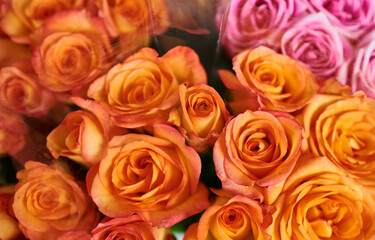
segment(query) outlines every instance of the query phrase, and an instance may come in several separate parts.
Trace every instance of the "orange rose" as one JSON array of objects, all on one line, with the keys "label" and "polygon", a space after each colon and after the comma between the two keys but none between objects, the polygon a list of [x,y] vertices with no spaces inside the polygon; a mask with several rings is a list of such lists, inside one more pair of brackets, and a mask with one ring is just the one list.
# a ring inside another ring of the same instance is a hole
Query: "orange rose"
[{"label": "orange rose", "polygon": [[163,57],[159,57],[156,51],[146,47],[130,57],[121,64],[118,64],[109,70],[107,74],[101,77],[91,84],[88,90],[88,96],[100,103],[107,109],[114,123],[119,126],[127,128],[136,128],[157,123],[166,123],[170,110],[178,103],[178,85],[183,82],[196,83],[206,83],[207,79],[204,69],[200,63],[197,55],[192,49],[185,47],[176,47],[167,52]]},{"label": "orange rose", "polygon": [[374,239],[375,235],[375,201],[371,196],[369,191],[354,181],[325,157],[318,157],[304,156],[298,161],[294,170],[286,180],[282,193],[275,203],[277,210],[274,216],[274,221],[269,230],[273,240],[288,239],[292,240],[333,239],[341,240],[352,239]]},{"label": "orange rose", "polygon": [[89,16],[87,12],[83,11],[60,12],[47,20],[43,28],[43,39],[34,50],[32,58],[32,64],[39,77],[42,84],[51,90],[58,92],[64,92],[79,88],[92,81],[101,74],[112,64],[113,56],[110,40],[107,34],[101,19]]},{"label": "orange rose", "polygon": [[205,150],[207,146],[213,145],[223,129],[225,124],[229,119],[229,114],[225,107],[225,103],[215,89],[205,84],[197,84],[191,87],[187,87],[185,84],[181,84],[179,88],[180,102],[180,106],[171,112],[168,121],[179,127],[180,132],[185,136],[189,145],[193,147],[196,151],[201,152]]},{"label": "orange rose", "polygon": [[109,126],[109,117],[106,111],[100,105],[95,102],[75,97],[71,100],[86,111],[81,110],[70,112],[65,118],[47,137],[47,147],[56,159],[60,156],[64,156],[86,166],[89,166],[99,162],[105,153],[108,140]]},{"label": "orange rose", "polygon": [[[246,111],[246,112],[237,116],[228,123],[223,133],[221,134],[214,147],[213,157],[217,175],[221,180],[224,189],[237,194],[246,195],[262,199],[259,195],[260,187],[264,189],[267,198],[269,197],[267,193],[274,185],[282,183],[293,169],[300,154],[300,148],[302,140],[302,128],[292,116],[286,113],[278,112]],[[266,200],[270,203],[278,196],[274,196]]]},{"label": "orange rose", "polygon": [[133,215],[126,218],[115,218],[103,223],[99,223],[97,227],[92,231],[92,240],[105,240],[126,239],[149,240],[164,240],[173,239],[169,230],[170,229],[153,227],[143,220],[137,215]]},{"label": "orange rose", "polygon": [[184,239],[189,240],[195,239],[202,240],[215,239],[219,240],[224,239],[234,239],[239,240],[244,239],[265,240],[269,240],[272,238],[266,233],[265,229],[272,223],[272,218],[271,214],[275,211],[274,207],[265,206],[254,200],[244,196],[238,195],[234,196],[225,192],[216,190],[215,192],[219,195],[212,206],[208,207],[201,217],[197,226],[192,225],[192,228],[197,230],[188,230]]},{"label": "orange rose", "polygon": [[9,185],[5,186],[1,186],[0,189],[0,239],[13,240],[15,240],[24,239],[22,233],[18,227],[18,223],[16,219],[11,215],[13,215],[12,213],[11,204],[13,200],[14,191],[14,185]]},{"label": "orange rose", "polygon": [[121,1],[117,0],[96,0],[100,12],[99,14],[103,17],[110,34],[115,37],[122,33],[126,34],[131,32],[138,31],[146,32],[148,34],[154,34],[152,33],[160,34],[167,30],[170,24],[168,16],[168,10],[164,0],[140,0],[136,1],[130,0],[125,0]]},{"label": "orange rose", "polygon": [[30,58],[32,53],[27,47],[13,42],[9,39],[5,37],[0,37],[0,49],[3,49],[3,51],[0,51],[0,68],[8,66],[12,63],[18,61],[25,59],[29,59]]},{"label": "orange rose", "polygon": [[98,222],[99,216],[92,201],[82,187],[75,180],[73,176],[63,171],[61,168],[55,169],[39,162],[29,161],[25,163],[25,169],[21,170],[16,174],[19,181],[16,186],[14,198],[13,209],[16,217],[22,226],[26,236],[31,239],[55,239],[64,233],[69,231],[80,230],[90,231]]},{"label": "orange rose", "polygon": [[88,232],[84,231],[69,231],[58,237],[57,240],[91,240],[91,236]]},{"label": "orange rose", "polygon": [[306,133],[306,140],[303,148],[317,156],[326,156],[334,163],[362,183],[370,186],[375,187],[375,130],[374,126],[375,120],[375,100],[371,98],[366,97],[363,92],[358,92],[354,94],[346,96],[326,94],[320,94],[297,116],[304,128]]},{"label": "orange rose", "polygon": [[25,135],[27,132],[27,127],[22,118],[18,115],[8,110],[4,109],[0,107],[0,155],[5,154],[14,155],[23,149],[25,145]]},{"label": "orange rose", "polygon": [[40,86],[37,75],[35,73],[29,60],[19,62],[15,63],[11,66],[2,68],[0,71],[0,104],[11,110],[22,114],[36,116],[44,115],[54,106],[55,100],[51,92]]},{"label": "orange rose", "polygon": [[91,168],[87,176],[87,185],[92,198],[102,213],[112,218],[121,217],[128,217],[136,213],[154,226],[163,227],[169,227],[182,220],[205,209],[209,204],[208,198],[209,192],[203,184],[199,184],[199,178],[201,170],[201,163],[199,155],[192,148],[185,146],[185,139],[172,127],[165,125],[154,125],[154,136],[139,134],[129,134],[113,137],[108,146],[107,154],[99,163]]},{"label": "orange rose", "polygon": [[262,46],[252,50],[247,50],[242,52],[233,58],[233,68],[238,79],[236,80],[232,78],[226,79],[222,79],[225,85],[231,89],[245,89],[251,92],[255,92],[258,96],[258,100],[262,108],[272,110],[276,110],[288,112],[292,112],[301,108],[311,101],[312,97],[317,93],[318,87],[313,74],[305,67],[297,61],[285,55],[279,54],[268,48]]},{"label": "orange rose", "polygon": [[15,42],[24,44],[28,44],[32,41],[34,30],[43,25],[45,21],[57,12],[69,9],[84,9],[87,0],[10,0],[8,1],[4,1],[3,8],[3,15],[0,24],[1,29]]}]

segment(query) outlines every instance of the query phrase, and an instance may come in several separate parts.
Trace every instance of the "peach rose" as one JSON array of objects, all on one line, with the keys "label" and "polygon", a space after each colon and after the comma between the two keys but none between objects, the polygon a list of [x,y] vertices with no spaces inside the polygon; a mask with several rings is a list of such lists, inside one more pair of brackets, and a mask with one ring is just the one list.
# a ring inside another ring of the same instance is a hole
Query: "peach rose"
[{"label": "peach rose", "polygon": [[87,0],[8,0],[10,1],[4,1],[2,12],[3,10],[3,15],[1,19],[0,26],[4,33],[5,33],[15,42],[24,44],[28,44],[33,41],[33,32],[44,24],[46,20],[58,12],[69,9],[83,9],[86,4]]},{"label": "peach rose", "polygon": [[168,14],[168,10],[164,0],[140,0],[136,1],[130,0],[119,1],[107,0],[95,0],[99,9],[99,13],[103,18],[108,29],[111,35],[115,37],[122,33],[126,34],[131,32],[138,31],[146,32],[148,34],[154,34],[152,33],[160,34],[167,30],[170,24]]},{"label": "peach rose", "polygon": [[199,155],[191,148],[185,145],[185,139],[172,127],[165,125],[154,125],[154,136],[139,134],[129,134],[113,137],[108,146],[108,150],[106,155],[99,164],[95,165],[90,169],[86,180],[89,193],[101,212],[107,216],[114,218],[121,217],[128,217],[135,213],[139,214],[141,218],[155,226],[162,227],[169,227],[178,222],[205,209],[209,204],[208,198],[209,192],[203,184],[199,184],[199,178],[201,170],[201,163]]},{"label": "peach rose", "polygon": [[206,210],[201,217],[197,227],[193,225],[192,229],[196,228],[196,232],[192,230],[187,231],[188,234],[183,239],[195,239],[202,240],[215,239],[219,240],[224,239],[235,239],[239,240],[244,239],[265,240],[269,240],[272,238],[266,233],[265,229],[272,223],[272,214],[276,209],[273,207],[262,205],[258,202],[245,196],[239,195],[234,196],[223,191],[214,191],[219,195],[213,204],[209,207]]},{"label": "peach rose", "polygon": [[226,122],[229,120],[229,114],[225,107],[225,103],[215,89],[205,84],[197,84],[191,87],[187,87],[185,84],[181,84],[179,88],[180,102],[180,106],[171,112],[168,121],[177,126],[186,139],[189,145],[199,152],[204,151],[207,147],[213,145],[222,131]]},{"label": "peach rose", "polygon": [[297,61],[285,55],[280,54],[266,47],[259,47],[252,50],[246,50],[237,55],[233,59],[233,68],[236,73],[237,81],[233,78],[226,79],[222,79],[227,88],[239,90],[244,89],[257,94],[259,103],[263,109],[275,110],[289,112],[293,112],[303,107],[310,102],[313,96],[317,93],[318,87],[314,75],[305,67]]},{"label": "peach rose", "polygon": [[13,209],[16,217],[22,226],[25,236],[31,239],[43,239],[48,240],[56,239],[61,235],[68,231],[79,230],[89,231],[98,223],[99,217],[94,205],[82,186],[74,178],[74,177],[61,169],[55,169],[39,162],[29,161],[25,163],[25,169],[21,170],[16,174],[19,181],[16,186],[14,198]]},{"label": "peach rose", "polygon": [[13,200],[13,197],[15,189],[14,185],[9,185],[5,186],[0,186],[0,239],[9,240],[15,240],[24,239],[22,233],[19,228],[18,225],[18,221],[13,217],[11,205]]},{"label": "peach rose", "polygon": [[18,113],[27,115],[36,116],[44,115],[55,105],[55,96],[53,96],[51,92],[41,86],[38,82],[38,78],[33,69],[29,60],[19,62],[15,63],[8,67],[5,67],[0,70],[0,105]]},{"label": "peach rose", "polygon": [[143,220],[137,215],[133,215],[126,218],[115,218],[105,222],[99,223],[97,227],[92,230],[92,240],[105,240],[126,239],[149,240],[164,240],[173,239],[169,230],[170,229],[153,227],[149,224]]},{"label": "peach rose", "polygon": [[92,239],[90,234],[88,232],[84,231],[69,231],[58,237],[57,240],[90,240]]},{"label": "peach rose", "polygon": [[178,86],[180,83],[187,82],[191,84],[207,82],[205,71],[201,64],[197,55],[191,48],[178,46],[172,49],[163,56],[159,58],[156,51],[146,47],[130,57],[121,64],[118,64],[109,70],[107,74],[99,78],[91,84],[88,90],[88,96],[92,98],[104,106],[108,111],[114,123],[119,126],[127,128],[136,128],[157,123],[165,123],[172,108],[177,104],[179,96],[178,91]]},{"label": "peach rose", "polygon": [[275,197],[269,198],[267,192],[271,190],[274,186],[283,182],[293,169],[300,154],[300,148],[302,140],[302,128],[294,118],[289,114],[280,112],[247,111],[229,121],[224,131],[215,144],[213,152],[213,157],[217,175],[222,182],[223,188],[233,193],[263,199],[260,194],[263,188],[268,202],[271,204]]},{"label": "peach rose", "polygon": [[34,68],[40,79],[41,84],[53,91],[60,92],[64,92],[79,88],[92,81],[106,70],[112,64],[113,56],[110,40],[107,34],[103,23],[101,19],[94,17],[90,17],[86,11],[69,11],[59,13],[48,19],[43,28],[43,39],[34,50],[32,58],[32,63]]},{"label": "peach rose", "polygon": [[9,39],[5,37],[0,37],[0,49],[3,49],[3,51],[0,51],[0,68],[8,66],[12,63],[18,61],[30,58],[32,53],[26,46],[18,44],[13,42]]},{"label": "peach rose", "polygon": [[75,97],[72,99],[74,103],[85,110],[71,111],[65,118],[47,137],[47,147],[56,159],[60,156],[64,156],[86,166],[89,166],[99,162],[105,153],[109,137],[108,136],[110,126],[109,117],[105,109],[99,104],[95,102]]},{"label": "peach rose", "polygon": [[294,240],[307,239],[335,239],[340,240],[353,239],[374,239],[375,235],[375,203],[369,191],[354,181],[325,157],[319,157],[303,156],[298,162],[292,173],[286,180],[282,193],[275,203],[277,210],[273,217],[274,221],[268,231],[272,236],[273,240],[287,239]]},{"label": "peach rose", "polygon": [[303,149],[312,153],[316,156],[325,156],[363,184],[375,187],[375,150],[375,130],[374,126],[375,118],[375,100],[367,97],[363,92],[358,92],[351,95],[343,95],[320,94],[316,96],[315,100],[308,105],[297,118],[298,118],[306,132],[306,139],[303,145]]},{"label": "peach rose", "polygon": [[27,127],[22,118],[22,117],[15,113],[0,107],[0,155],[5,154],[14,155],[23,149],[25,145],[25,135],[27,132]]}]

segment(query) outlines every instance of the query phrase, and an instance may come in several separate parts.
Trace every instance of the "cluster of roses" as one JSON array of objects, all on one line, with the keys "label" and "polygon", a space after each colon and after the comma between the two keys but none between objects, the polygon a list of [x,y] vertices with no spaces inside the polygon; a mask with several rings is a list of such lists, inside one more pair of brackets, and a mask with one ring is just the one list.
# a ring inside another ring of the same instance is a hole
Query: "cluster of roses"
[{"label": "cluster of roses", "polygon": [[[141,45],[129,44],[129,39],[138,43],[137,37],[122,39],[122,34],[116,35],[119,44],[111,45],[112,25],[124,19],[115,15],[117,2],[104,0],[85,6],[85,11],[72,10],[55,13],[37,28],[25,33],[33,50],[31,59],[2,68],[0,75],[0,100],[4,113],[0,113],[0,153],[7,153],[16,157],[28,141],[22,135],[29,130],[19,115],[40,116],[52,111],[58,101],[75,104],[80,110],[70,111],[43,140],[54,159],[47,164],[29,158],[17,174],[18,182],[15,186],[0,186],[0,237],[7,239],[124,239],[173,239],[168,228],[191,216],[204,211],[198,222],[190,225],[183,239],[372,239],[375,235],[375,120],[375,100],[360,91],[352,93],[350,88],[327,76],[316,75],[300,62],[264,46],[242,51],[233,58],[233,71],[219,70],[220,77],[229,92],[228,105],[213,87],[207,85],[207,76],[197,54],[188,47],[175,47],[162,56],[150,48],[143,48],[132,55]],[[210,152],[223,189],[209,189],[199,177],[204,170],[201,157]],[[14,10],[2,12],[2,20],[21,19],[16,5],[3,5]],[[154,17],[164,9],[160,1],[156,2]],[[25,1],[22,10],[29,16],[26,5],[39,11],[37,7]],[[3,26],[3,31],[14,40],[21,35],[11,35]],[[83,166],[79,175],[70,166]],[[124,56],[121,46],[124,42],[128,47]],[[256,6],[260,9],[269,1],[262,1]],[[89,9],[96,11],[98,15],[87,14]],[[142,1],[129,1],[139,7]],[[229,16],[227,31],[232,30]],[[133,8],[125,6],[121,14]],[[77,165],[71,165],[66,159],[74,161]],[[108,12],[111,20],[104,20]],[[244,6],[240,10],[250,9]]]},{"label": "cluster of roses", "polygon": [[361,90],[365,91],[368,96],[375,97],[375,87],[373,79],[374,74],[375,36],[374,28],[375,24],[375,2],[370,0],[351,1],[347,0],[338,1],[330,0],[325,1],[317,0],[285,0],[263,1],[232,0],[227,22],[226,33],[223,39],[227,52],[232,56],[246,49],[253,48],[261,45],[270,47],[299,61],[311,70],[316,76],[325,78],[336,77],[341,83],[351,86],[354,91]]}]

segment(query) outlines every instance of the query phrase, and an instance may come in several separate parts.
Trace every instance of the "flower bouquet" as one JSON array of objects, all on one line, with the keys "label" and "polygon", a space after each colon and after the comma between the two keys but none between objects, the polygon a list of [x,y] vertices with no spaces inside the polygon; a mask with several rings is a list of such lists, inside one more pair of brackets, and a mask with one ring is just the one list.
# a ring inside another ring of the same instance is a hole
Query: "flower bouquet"
[{"label": "flower bouquet", "polygon": [[197,0],[183,1],[161,0],[118,1],[114,0],[9,0],[0,2],[0,186],[0,239],[62,240],[67,239],[142,239],[168,240],[255,239],[260,240],[375,239],[375,31],[375,2],[368,0],[350,1],[274,0]]}]

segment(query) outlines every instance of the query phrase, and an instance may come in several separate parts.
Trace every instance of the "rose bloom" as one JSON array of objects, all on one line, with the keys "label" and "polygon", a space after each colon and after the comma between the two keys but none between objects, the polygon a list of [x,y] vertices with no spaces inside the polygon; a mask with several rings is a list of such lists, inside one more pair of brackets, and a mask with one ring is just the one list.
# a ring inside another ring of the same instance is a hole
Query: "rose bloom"
[{"label": "rose bloom", "polygon": [[103,18],[108,29],[111,35],[115,37],[123,33],[128,33],[136,31],[146,31],[148,35],[153,33],[160,34],[167,30],[170,25],[167,6],[164,0],[140,0],[136,1],[130,0],[126,0],[122,1],[118,0],[95,0],[99,9],[99,13]]},{"label": "rose bloom", "polygon": [[94,205],[82,186],[75,180],[73,176],[64,171],[60,168],[55,169],[39,162],[29,161],[25,163],[25,169],[21,170],[16,174],[19,181],[16,186],[13,207],[14,213],[20,224],[25,235],[32,240],[35,239],[56,239],[61,235],[68,231],[81,230],[90,231],[98,222],[99,216]]},{"label": "rose bloom", "polygon": [[375,161],[373,160],[375,156],[375,130],[374,126],[375,118],[375,100],[367,97],[362,92],[358,92],[352,95],[346,96],[327,94],[319,94],[312,103],[307,106],[297,118],[301,123],[305,131],[305,142],[303,145],[304,150],[312,153],[317,156],[327,156],[330,160],[350,174],[363,184],[375,186]]},{"label": "rose bloom", "polygon": [[0,51],[0,68],[5,67],[11,65],[11,63],[22,60],[30,58],[32,53],[26,46],[12,42],[11,40],[5,37],[0,37],[0,49],[3,49],[3,51]]},{"label": "rose bloom", "polygon": [[343,33],[347,37],[355,40],[358,38],[368,30],[374,27],[375,15],[375,2],[371,0],[359,0],[355,1],[349,0],[342,0],[338,1],[334,0],[305,0],[308,11],[313,12],[321,12],[327,16],[330,22],[338,27],[339,31]]},{"label": "rose bloom", "polygon": [[180,221],[201,211],[209,205],[208,197],[209,193],[207,188],[203,184],[199,184],[199,178],[201,170],[201,163],[199,155],[191,148],[185,145],[185,139],[172,127],[165,125],[154,125],[154,136],[139,134],[129,134],[113,137],[108,146],[107,154],[99,163],[91,168],[87,176],[87,187],[92,198],[102,213],[113,218],[128,217],[135,213],[141,216],[141,218],[155,226],[162,227],[169,227]]},{"label": "rose bloom", "polygon": [[14,185],[7,185],[5,186],[0,186],[0,239],[13,240],[15,240],[24,239],[22,233],[19,228],[17,220],[13,217],[11,204],[12,204],[14,192],[15,190]]},{"label": "rose bloom", "polygon": [[90,85],[87,95],[104,106],[109,113],[113,122],[120,127],[129,128],[136,128],[159,123],[165,123],[172,108],[177,104],[179,96],[178,89],[179,84],[185,82],[192,84],[199,83],[206,83],[207,79],[205,71],[201,64],[197,55],[191,48],[178,46],[170,50],[163,56],[159,58],[156,51],[150,48],[145,48],[128,58],[122,63],[116,65],[105,74]]},{"label": "rose bloom", "polygon": [[200,152],[204,151],[208,146],[212,146],[222,131],[226,122],[228,121],[230,116],[225,107],[225,103],[215,89],[205,84],[197,84],[191,87],[187,87],[185,84],[181,84],[179,88],[180,102],[180,106],[172,111],[168,121],[177,126],[179,130],[187,140],[187,143],[197,151]]},{"label": "rose bloom", "polygon": [[84,231],[69,231],[58,237],[57,240],[89,240],[91,239],[91,235],[88,232]]},{"label": "rose bloom", "polygon": [[259,187],[265,188],[264,192],[267,202],[271,203],[276,196],[269,196],[267,192],[274,186],[283,182],[293,169],[300,154],[300,148],[302,140],[302,128],[294,118],[289,114],[280,112],[247,111],[237,116],[228,122],[224,131],[215,144],[213,152],[213,159],[215,164],[216,172],[222,183],[223,189],[236,194],[247,195],[251,197],[262,199],[263,197],[253,191],[255,186],[259,186],[254,189],[259,192]]},{"label": "rose bloom", "polygon": [[95,102],[75,97],[72,99],[74,103],[84,109],[68,113],[64,120],[47,136],[47,147],[55,158],[62,156],[67,157],[77,162],[86,166],[90,166],[100,161],[106,151],[106,147],[108,142],[110,125],[108,113],[106,111],[101,105]]},{"label": "rose bloom", "polygon": [[0,107],[0,156],[4,154],[14,155],[23,149],[25,145],[25,136],[28,131],[27,127],[22,118],[22,117],[15,113],[4,108]]},{"label": "rose bloom", "polygon": [[273,207],[262,205],[258,202],[250,198],[240,195],[232,195],[220,190],[215,190],[215,192],[218,196],[213,204],[209,207],[208,207],[199,220],[198,226],[194,225],[190,227],[185,233],[184,240],[189,240],[196,239],[200,240],[217,239],[235,239],[240,240],[244,239],[265,240],[271,240],[271,236],[267,234],[265,230],[272,222],[272,218],[271,214],[277,209]]},{"label": "rose bloom", "polygon": [[4,33],[8,35],[14,42],[25,44],[29,44],[35,40],[35,30],[42,26],[45,22],[45,21],[56,13],[64,10],[73,9],[83,9],[86,4],[87,0],[11,0],[7,1],[4,1],[2,11],[3,15],[1,19],[0,26]]},{"label": "rose bloom", "polygon": [[290,28],[284,34],[281,41],[281,45],[282,53],[295,59],[302,63],[313,72],[316,76],[326,78],[336,76],[339,69],[344,62],[344,49],[347,55],[350,49],[350,45],[338,32],[336,28],[334,28],[323,13],[317,13],[308,15],[297,22]]},{"label": "rose bloom", "polygon": [[97,227],[92,230],[92,240],[105,240],[126,239],[149,240],[166,240],[173,239],[173,238],[169,230],[170,229],[153,227],[149,224],[143,220],[137,215],[133,215],[126,218],[115,218],[105,222],[99,223]]},{"label": "rose bloom", "polygon": [[349,177],[325,157],[319,157],[303,156],[298,162],[292,173],[286,180],[282,193],[275,203],[277,210],[273,217],[274,221],[268,231],[274,240],[287,239],[294,240],[307,239],[341,239],[374,239],[375,235],[375,225],[373,224],[375,219],[375,203],[368,190],[363,187]]},{"label": "rose bloom", "polygon": [[318,88],[314,75],[307,68],[297,61],[285,55],[279,54],[268,48],[264,47],[259,47],[252,50],[247,50],[242,52],[233,58],[233,68],[236,73],[237,78],[221,78],[228,89],[241,90],[245,89],[256,94],[257,94],[259,103],[263,109],[275,110],[279,111],[292,112],[300,109],[310,102],[317,92]]},{"label": "rose bloom", "polygon": [[[303,1],[291,0],[262,1],[258,0],[250,1],[246,0],[233,0],[231,3],[228,15],[227,23],[223,26],[225,31],[223,38],[223,44],[226,50],[231,57],[247,49],[254,48],[262,45],[278,49],[280,46],[280,41],[282,33],[292,24],[291,20],[299,16],[305,8]],[[222,17],[225,12],[219,11],[217,17]],[[219,25],[225,23],[220,21]]]},{"label": "rose bloom", "polygon": [[93,80],[101,74],[112,64],[113,56],[110,40],[107,34],[102,20],[96,17],[90,17],[86,11],[69,11],[59,13],[48,19],[43,28],[43,39],[35,49],[32,58],[32,63],[34,68],[40,79],[41,84],[53,91],[60,92],[64,92],[76,89],[82,87]]},{"label": "rose bloom", "polygon": [[55,104],[55,98],[50,91],[41,86],[38,82],[38,78],[33,69],[29,60],[13,63],[11,66],[2,68],[0,71],[0,104],[15,112],[26,115],[37,116],[45,115]]}]

